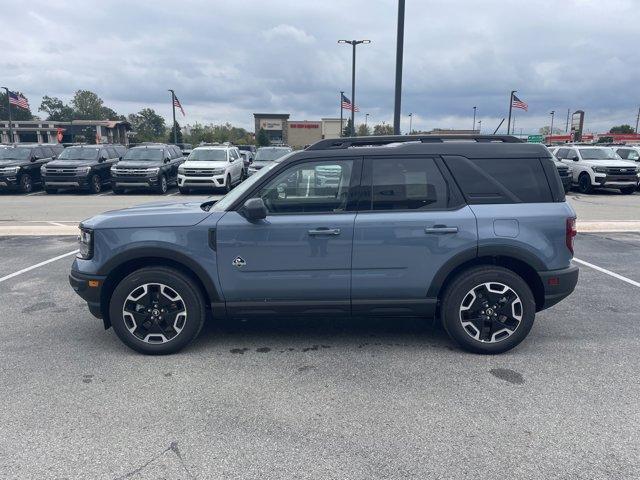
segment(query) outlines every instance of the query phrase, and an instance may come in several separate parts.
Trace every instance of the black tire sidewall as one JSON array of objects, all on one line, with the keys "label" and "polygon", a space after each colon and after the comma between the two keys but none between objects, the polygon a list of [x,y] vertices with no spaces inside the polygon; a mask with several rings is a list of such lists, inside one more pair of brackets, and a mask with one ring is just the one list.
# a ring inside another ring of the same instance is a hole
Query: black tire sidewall
[{"label": "black tire sidewall", "polygon": [[[519,276],[510,270],[500,267],[477,267],[465,271],[458,275],[449,286],[443,298],[441,313],[443,326],[451,338],[467,351],[484,354],[495,354],[504,352],[513,348],[524,340],[533,326],[536,309],[535,300],[527,283]],[[520,324],[512,335],[501,341],[494,343],[484,343],[474,339],[465,331],[459,319],[459,311],[460,305],[464,298],[471,289],[480,284],[487,282],[499,282],[506,285],[515,291],[520,298],[523,308],[523,317]]]},{"label": "black tire sidewall", "polygon": [[[101,192],[102,188],[102,182],[100,176],[97,174],[92,174],[89,180],[89,189],[90,193],[96,194]],[[97,184],[96,182],[96,177],[98,180]]]},{"label": "black tire sidewall", "polygon": [[[205,303],[201,292],[191,279],[180,272],[171,268],[161,267],[147,267],[134,272],[123,279],[116,287],[110,299],[109,310],[111,324],[121,341],[131,348],[141,353],[158,355],[171,354],[177,352],[186,346],[197,337],[203,325],[205,317]],[[187,318],[184,328],[174,339],[162,344],[148,344],[136,338],[125,326],[122,314],[122,307],[127,297],[136,287],[146,283],[162,283],[175,290],[182,298],[185,304],[187,312]]]},{"label": "black tire sidewall", "polygon": [[157,189],[158,193],[162,193],[163,194],[167,192],[168,190],[168,183],[165,175],[163,173],[158,179],[158,185]]},{"label": "black tire sidewall", "polygon": [[[20,190],[24,193],[29,193],[33,191],[33,180],[31,176],[29,174],[25,173],[20,176]],[[28,183],[29,187],[27,188],[26,184],[25,179],[28,179]]]},{"label": "black tire sidewall", "polygon": [[[592,190],[591,181],[589,175],[585,173],[584,173],[579,176],[578,183],[579,188],[580,192],[584,193],[588,193]],[[587,179],[586,182],[582,179]]]}]

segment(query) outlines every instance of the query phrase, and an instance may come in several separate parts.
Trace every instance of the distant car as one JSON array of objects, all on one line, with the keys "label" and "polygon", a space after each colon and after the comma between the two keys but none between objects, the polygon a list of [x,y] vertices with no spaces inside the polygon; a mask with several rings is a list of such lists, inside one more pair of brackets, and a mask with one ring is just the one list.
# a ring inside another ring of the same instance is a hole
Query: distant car
[{"label": "distant car", "polygon": [[188,156],[191,152],[193,148],[192,144],[188,143],[177,143],[176,146],[182,150],[183,156]]},{"label": "distant car", "polygon": [[119,161],[126,151],[126,147],[119,145],[81,145],[66,148],[57,158],[41,167],[41,174],[46,193],[51,194],[56,193],[59,188],[70,188],[84,190],[94,194],[102,191],[105,185],[111,184],[111,176],[110,172],[112,165]]},{"label": "distant car", "polygon": [[245,172],[245,176],[248,176],[249,165],[255,160],[255,156],[257,149],[255,145],[237,145],[237,146],[243,158],[244,162]]},{"label": "distant car", "polygon": [[555,156],[555,151],[557,151],[557,147],[547,147],[550,153],[559,175],[562,182],[565,193],[567,193],[570,191],[572,184],[572,178],[570,166],[565,164],[557,159]]},{"label": "distant car", "polygon": [[560,160],[571,168],[572,174],[572,183],[578,186],[579,191],[586,194],[592,192],[594,188],[602,187],[619,189],[624,194],[631,194],[636,190],[639,180],[637,163],[629,160],[624,160],[610,147],[605,147],[578,145],[572,145],[558,148],[555,155]]},{"label": "distant car", "polygon": [[158,144],[149,143],[137,146],[128,150],[122,159],[111,168],[112,188],[113,192],[117,194],[123,193],[128,188],[142,188],[154,190],[158,193],[166,193],[169,185],[177,183],[177,177],[178,167],[185,161],[180,149],[176,145]]},{"label": "distant car", "polygon": [[243,160],[238,149],[234,146],[228,145],[217,145],[213,146],[203,146],[195,148],[178,171],[178,186],[181,193],[187,193],[192,189],[218,189],[222,188],[228,192],[237,184],[241,183],[245,177]]},{"label": "distant car", "polygon": [[41,166],[55,159],[65,148],[61,145],[17,144],[0,149],[0,188],[18,190],[24,193],[28,193],[33,191],[34,187],[42,184],[42,180],[40,171]]},{"label": "distant car", "polygon": [[285,146],[279,147],[262,147],[258,148],[253,162],[248,169],[248,174],[251,175],[264,167],[270,165],[274,161],[293,151],[292,147]]},{"label": "distant car", "polygon": [[614,149],[619,156],[623,159],[632,161],[636,162],[640,165],[640,146],[620,146],[618,147],[614,147]]}]

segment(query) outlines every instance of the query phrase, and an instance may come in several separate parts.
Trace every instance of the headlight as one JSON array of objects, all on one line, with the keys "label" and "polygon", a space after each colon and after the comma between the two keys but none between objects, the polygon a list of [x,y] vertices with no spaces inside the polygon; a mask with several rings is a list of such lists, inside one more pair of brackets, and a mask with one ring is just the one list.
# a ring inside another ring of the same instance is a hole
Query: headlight
[{"label": "headlight", "polygon": [[7,175],[13,175],[17,174],[21,167],[17,166],[18,167],[9,167],[2,169],[4,174]]},{"label": "headlight", "polygon": [[607,171],[606,167],[592,167],[593,171],[599,173],[607,173]]},{"label": "headlight", "polygon": [[78,237],[79,247],[79,251],[76,257],[83,259],[91,259],[93,255],[93,231],[85,228],[80,228],[80,233]]},{"label": "headlight", "polygon": [[178,169],[178,173],[183,174],[185,173],[185,169],[184,166],[180,165]]},{"label": "headlight", "polygon": [[91,167],[77,167],[76,170],[76,175],[85,175],[89,173],[91,169]]},{"label": "headlight", "polygon": [[40,169],[41,174],[44,175],[46,172],[46,166],[44,165],[42,165]]},{"label": "headlight", "polygon": [[146,171],[147,173],[152,174],[157,174],[159,171],[160,170],[159,167],[154,167],[156,168],[147,168]]},{"label": "headlight", "polygon": [[212,169],[212,174],[215,175],[219,175],[224,173],[225,169],[221,168],[216,168]]}]

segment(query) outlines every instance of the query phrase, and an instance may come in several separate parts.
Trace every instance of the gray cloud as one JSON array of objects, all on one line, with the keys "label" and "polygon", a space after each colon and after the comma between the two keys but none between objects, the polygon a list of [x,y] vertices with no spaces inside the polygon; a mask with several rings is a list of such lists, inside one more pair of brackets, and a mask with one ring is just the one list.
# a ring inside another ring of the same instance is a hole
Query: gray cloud
[{"label": "gray cloud", "polygon": [[[370,122],[391,121],[393,105],[396,5],[395,0],[292,2],[283,0],[238,2],[194,0],[181,1],[108,2],[32,0],[24,5],[25,15],[0,20],[5,46],[0,62],[0,82],[27,94],[33,108],[45,94],[69,99],[76,89],[93,89],[118,112],[129,113],[150,105],[168,118],[170,114],[168,87],[175,89],[189,116],[182,123],[230,121],[251,128],[253,111],[289,112],[296,120],[338,115],[338,92],[343,89],[350,95],[350,47],[336,44],[339,38],[370,38],[373,44],[358,47],[357,101],[362,113],[370,113]],[[640,54],[635,46],[635,34],[640,23],[640,10],[634,0],[609,0],[605,3],[588,0],[543,1],[489,0],[478,1],[408,0],[405,45],[403,117],[408,128],[407,113],[414,112],[414,128],[454,127],[469,128],[474,104],[486,130],[493,130],[508,109],[508,90],[517,89],[521,98],[529,103],[529,113],[517,111],[517,127],[529,132],[549,123],[548,111],[555,109],[562,127],[567,108],[586,110],[586,128],[597,131],[619,123],[634,123],[637,110]]]}]

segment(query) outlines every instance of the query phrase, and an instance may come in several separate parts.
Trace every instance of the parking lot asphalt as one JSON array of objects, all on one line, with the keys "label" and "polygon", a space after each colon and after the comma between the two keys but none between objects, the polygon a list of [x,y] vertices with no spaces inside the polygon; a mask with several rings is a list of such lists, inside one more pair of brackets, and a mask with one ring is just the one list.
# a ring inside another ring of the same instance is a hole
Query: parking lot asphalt
[{"label": "parking lot asphalt", "polygon": [[[237,324],[208,323],[199,339],[182,353],[166,357],[144,357],[124,347],[111,330],[105,331],[67,284],[70,256],[0,282],[0,327],[3,337],[0,349],[0,476],[4,478],[137,479],[241,478],[245,479],[500,478],[582,478],[627,479],[640,477],[640,382],[636,381],[640,363],[640,288],[584,266],[576,292],[563,302],[539,314],[527,341],[502,356],[476,356],[457,349],[442,332],[423,321],[394,319],[249,321]],[[579,234],[576,257],[640,282],[640,233]],[[71,237],[4,237],[0,243],[0,277],[76,249]]]}]

